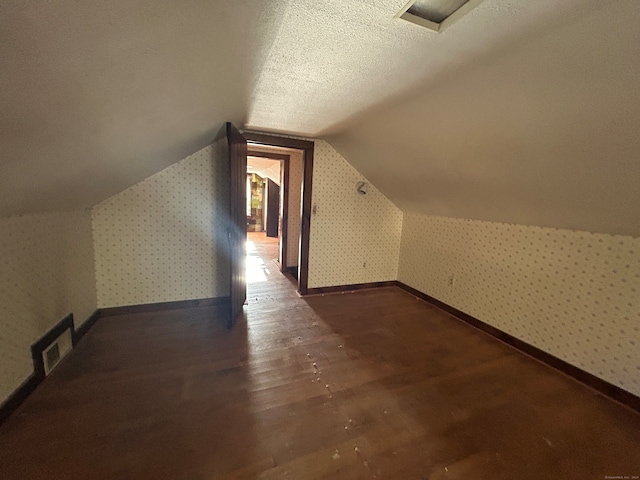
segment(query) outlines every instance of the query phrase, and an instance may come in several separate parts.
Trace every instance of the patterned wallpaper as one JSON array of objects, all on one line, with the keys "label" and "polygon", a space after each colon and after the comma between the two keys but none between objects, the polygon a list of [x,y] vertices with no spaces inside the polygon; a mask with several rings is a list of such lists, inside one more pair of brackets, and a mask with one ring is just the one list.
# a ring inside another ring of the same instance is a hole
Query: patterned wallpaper
[{"label": "patterned wallpaper", "polygon": [[399,269],[399,280],[450,305],[639,396],[640,394],[640,238],[536,227],[427,216],[405,213]]},{"label": "patterned wallpaper", "polygon": [[365,180],[327,141],[315,141],[312,201],[315,211],[311,217],[309,274],[309,288],[392,280],[396,280],[403,218],[402,212],[370,183],[366,196],[356,193],[356,182]]},{"label": "patterned wallpaper", "polygon": [[289,165],[289,187],[287,245],[287,266],[290,267],[298,266],[299,252],[299,242],[301,223],[301,200],[303,173],[303,151],[290,149],[287,153],[291,154]]},{"label": "patterned wallpaper", "polygon": [[93,226],[98,302],[99,307],[107,307],[225,296],[229,293],[225,207],[228,201],[228,164],[226,138],[211,145],[99,204],[93,209]]},{"label": "patterned wallpaper", "polygon": [[7,398],[33,371],[30,346],[69,313],[73,313],[77,328],[96,310],[96,298],[90,213],[83,211],[69,212],[10,217],[0,219],[0,329],[0,402]]}]

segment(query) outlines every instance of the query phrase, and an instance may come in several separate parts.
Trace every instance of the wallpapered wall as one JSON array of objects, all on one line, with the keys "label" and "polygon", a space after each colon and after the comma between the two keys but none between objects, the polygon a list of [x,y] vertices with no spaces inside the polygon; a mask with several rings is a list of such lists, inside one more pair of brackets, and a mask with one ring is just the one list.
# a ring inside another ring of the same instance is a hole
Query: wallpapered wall
[{"label": "wallpapered wall", "polygon": [[312,288],[393,280],[397,279],[397,269],[403,218],[402,212],[370,183],[366,196],[356,193],[356,182],[366,180],[326,141],[315,141],[312,198],[312,206],[316,209],[311,218],[309,273],[308,287]]},{"label": "wallpapered wall", "polygon": [[640,394],[640,238],[536,227],[427,216],[405,213],[399,269],[399,280],[452,306],[639,396]]},{"label": "wallpapered wall", "polygon": [[69,313],[73,313],[76,327],[83,323],[96,310],[96,298],[90,213],[83,211],[10,217],[0,219],[0,324],[0,402],[6,399],[33,371],[30,346]]},{"label": "wallpapered wall", "polygon": [[301,222],[301,199],[303,172],[303,151],[291,149],[286,152],[290,155],[289,168],[289,183],[288,216],[287,243],[287,257],[286,266],[291,267],[298,266],[299,254],[299,246]]},{"label": "wallpapered wall", "polygon": [[93,225],[98,303],[99,307],[107,307],[225,296],[229,295],[229,289],[225,208],[228,201],[228,161],[226,140],[224,138],[97,205],[93,210]]}]

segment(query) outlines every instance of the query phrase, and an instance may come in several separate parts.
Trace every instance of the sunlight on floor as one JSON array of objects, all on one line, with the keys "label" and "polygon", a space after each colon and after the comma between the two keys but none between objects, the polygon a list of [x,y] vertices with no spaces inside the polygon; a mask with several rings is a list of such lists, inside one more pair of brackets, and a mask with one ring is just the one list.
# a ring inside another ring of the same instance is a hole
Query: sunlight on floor
[{"label": "sunlight on floor", "polygon": [[246,279],[247,283],[252,283],[263,282],[268,280],[267,276],[270,272],[258,253],[255,244],[251,241],[246,241]]}]

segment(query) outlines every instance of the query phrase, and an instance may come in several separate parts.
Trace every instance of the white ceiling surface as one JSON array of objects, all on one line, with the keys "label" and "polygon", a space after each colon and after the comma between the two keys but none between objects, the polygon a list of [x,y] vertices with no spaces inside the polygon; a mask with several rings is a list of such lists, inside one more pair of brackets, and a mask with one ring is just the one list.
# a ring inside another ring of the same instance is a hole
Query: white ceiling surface
[{"label": "white ceiling surface", "polygon": [[227,119],[247,128],[313,137],[325,135],[347,158],[398,205],[409,210],[462,217],[633,233],[640,223],[631,180],[637,177],[639,77],[637,68],[640,16],[638,0],[618,0],[613,4],[596,0],[487,0],[441,35],[393,17],[406,0],[247,0],[221,1],[117,0],[101,3],[66,0],[48,2],[0,0],[0,215],[92,205],[205,146]]},{"label": "white ceiling surface", "polygon": [[281,21],[285,2],[270,0],[235,0],[231,1],[113,0],[106,2],[89,2],[82,0],[60,0],[53,2],[30,0],[0,0],[0,203],[0,215],[91,206],[204,147],[210,142],[225,120],[243,124],[256,81]]},{"label": "white ceiling surface", "polygon": [[270,160],[265,158],[248,156],[247,159],[247,172],[256,174],[263,178],[269,178],[278,185],[280,185],[280,170],[281,162],[276,160]]},{"label": "white ceiling surface", "polygon": [[640,1],[611,2],[582,2],[583,8],[557,18],[501,48],[495,48],[424,85],[422,89],[384,109],[373,111],[330,139],[332,145],[403,210],[445,216],[640,236],[640,39]]}]

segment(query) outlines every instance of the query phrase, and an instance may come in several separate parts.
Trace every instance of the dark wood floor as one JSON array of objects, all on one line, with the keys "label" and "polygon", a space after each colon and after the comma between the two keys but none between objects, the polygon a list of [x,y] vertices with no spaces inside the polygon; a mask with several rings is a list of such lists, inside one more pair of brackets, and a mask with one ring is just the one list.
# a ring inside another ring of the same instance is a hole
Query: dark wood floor
[{"label": "dark wood floor", "polygon": [[0,479],[175,479],[194,480],[234,478],[299,479],[339,478],[344,479],[605,479],[607,475],[640,475],[640,416],[608,400],[396,288],[388,288],[300,299],[291,281],[276,272],[272,242],[254,252],[265,257],[262,269],[267,280],[250,284],[246,319],[228,333],[214,307],[104,318],[0,430]]}]

